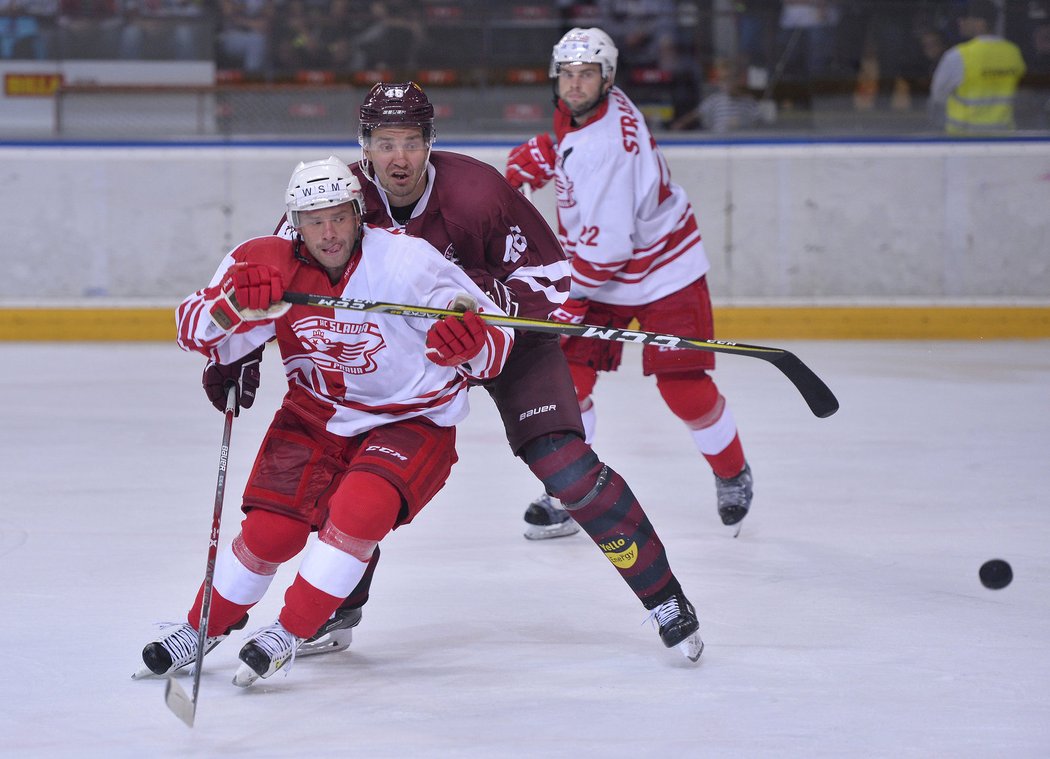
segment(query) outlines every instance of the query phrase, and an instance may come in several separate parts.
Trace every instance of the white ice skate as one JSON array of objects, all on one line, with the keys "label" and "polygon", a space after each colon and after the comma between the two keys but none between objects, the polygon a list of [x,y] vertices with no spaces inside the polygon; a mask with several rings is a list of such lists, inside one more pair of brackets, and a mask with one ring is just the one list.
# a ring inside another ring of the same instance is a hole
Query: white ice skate
[{"label": "white ice skate", "polygon": [[[170,675],[194,662],[196,658],[199,635],[196,629],[185,623],[161,623],[162,634],[145,646],[142,652],[143,666],[132,675],[133,679]],[[245,615],[239,622],[228,629],[225,634],[205,637],[205,656],[222,641],[227,638],[232,631],[242,629],[246,623],[249,616]]]},{"label": "white ice skate", "polygon": [[251,635],[240,651],[239,656],[241,663],[233,679],[233,684],[242,687],[248,687],[261,678],[266,679],[284,666],[290,668],[295,658],[297,648],[304,641],[286,630],[280,623],[276,622],[268,627],[260,629]]}]

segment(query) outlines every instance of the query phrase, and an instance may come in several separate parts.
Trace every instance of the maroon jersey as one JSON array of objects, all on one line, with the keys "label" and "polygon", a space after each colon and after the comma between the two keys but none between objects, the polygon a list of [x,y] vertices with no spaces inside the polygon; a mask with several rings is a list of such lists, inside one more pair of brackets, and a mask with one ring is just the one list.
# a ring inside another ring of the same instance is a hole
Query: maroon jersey
[{"label": "maroon jersey", "polygon": [[[512,315],[546,319],[567,297],[571,270],[557,238],[536,208],[507,182],[499,171],[481,161],[456,153],[437,151],[431,153],[428,170],[428,185],[403,229],[410,235],[423,238],[464,270],[499,306]],[[360,163],[352,167],[364,187],[366,211],[364,222],[387,228],[402,228],[392,217],[385,192],[361,170]]]}]

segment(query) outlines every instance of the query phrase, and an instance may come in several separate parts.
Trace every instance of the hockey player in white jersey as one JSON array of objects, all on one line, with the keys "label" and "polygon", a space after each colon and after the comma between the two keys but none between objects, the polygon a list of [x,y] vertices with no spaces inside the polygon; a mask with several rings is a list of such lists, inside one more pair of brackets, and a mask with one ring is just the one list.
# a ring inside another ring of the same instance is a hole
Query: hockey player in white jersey
[{"label": "hockey player in white jersey", "polygon": [[[553,47],[549,71],[555,94],[554,139],[544,132],[511,151],[505,174],[512,185],[539,188],[554,179],[560,241],[571,259],[572,275],[569,300],[551,316],[555,320],[625,328],[635,318],[643,329],[704,339],[713,337],[712,311],[705,275],[709,266],[693,209],[682,188],[671,181],[667,164],[636,105],[614,84],[618,51],[609,36],[599,28],[574,28]],[[752,502],[752,478],[731,410],[709,374],[715,363],[714,353],[646,346],[643,351],[643,374],[655,375],[657,387],[669,409],[685,423],[695,444],[714,472],[718,513],[735,537]],[[591,396],[599,371],[614,371],[621,361],[622,343],[571,337],[564,343],[589,439],[593,438],[596,414]]]},{"label": "hockey player in white jersey", "polygon": [[[245,687],[289,664],[300,642],[314,635],[361,579],[379,542],[392,530],[411,521],[444,484],[455,461],[455,425],[467,415],[467,384],[497,376],[514,344],[513,330],[487,325],[472,311],[435,322],[282,302],[284,290],[449,308],[465,293],[478,312],[504,314],[465,273],[424,240],[362,224],[364,202],[360,184],[345,162],[336,157],[299,164],[290,180],[286,200],[295,238],[261,237],[244,242],[224,257],[210,284],[186,298],[177,309],[178,345],[224,364],[234,362],[273,339],[279,344],[289,388],[266,434],[244,492],[242,529],[217,556],[205,651],[245,624],[249,609],[262,598],[280,565],[300,553],[313,529],[320,539],[305,553],[277,621],[247,637],[234,683]],[[196,660],[203,585],[184,622],[170,626],[144,648],[142,676],[170,674]]]}]

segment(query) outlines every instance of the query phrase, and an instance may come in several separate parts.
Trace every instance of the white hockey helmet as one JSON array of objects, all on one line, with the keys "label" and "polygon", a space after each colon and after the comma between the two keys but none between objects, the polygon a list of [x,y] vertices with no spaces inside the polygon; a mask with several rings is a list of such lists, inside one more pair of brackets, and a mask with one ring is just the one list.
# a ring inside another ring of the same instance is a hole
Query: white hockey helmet
[{"label": "white hockey helmet", "polygon": [[609,35],[598,27],[586,28],[576,27],[570,30],[554,45],[549,70],[549,78],[557,78],[561,65],[589,63],[596,63],[600,65],[603,79],[610,82],[614,79],[617,65],[618,51]]},{"label": "white hockey helmet", "polygon": [[363,192],[360,183],[344,161],[335,156],[325,159],[299,163],[291,175],[285,197],[288,217],[293,227],[299,227],[299,212],[313,210],[354,202],[359,216],[363,216],[365,208]]}]

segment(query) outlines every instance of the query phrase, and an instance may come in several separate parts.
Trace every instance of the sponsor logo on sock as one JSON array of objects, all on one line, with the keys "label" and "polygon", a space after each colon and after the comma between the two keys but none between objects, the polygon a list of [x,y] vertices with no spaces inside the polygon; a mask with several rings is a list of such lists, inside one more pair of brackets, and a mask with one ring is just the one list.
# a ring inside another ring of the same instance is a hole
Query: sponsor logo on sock
[{"label": "sponsor logo on sock", "polygon": [[553,411],[557,409],[557,404],[550,404],[534,408],[522,413],[519,417],[519,421],[523,420],[537,414]]},{"label": "sponsor logo on sock", "polygon": [[615,567],[622,570],[631,568],[635,563],[638,557],[638,549],[636,543],[622,536],[617,537],[599,543],[600,548]]}]

